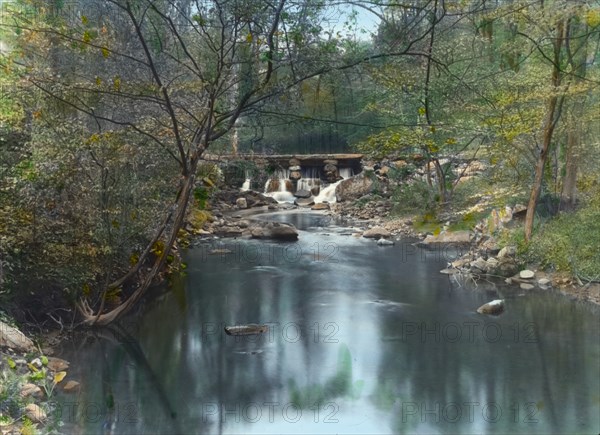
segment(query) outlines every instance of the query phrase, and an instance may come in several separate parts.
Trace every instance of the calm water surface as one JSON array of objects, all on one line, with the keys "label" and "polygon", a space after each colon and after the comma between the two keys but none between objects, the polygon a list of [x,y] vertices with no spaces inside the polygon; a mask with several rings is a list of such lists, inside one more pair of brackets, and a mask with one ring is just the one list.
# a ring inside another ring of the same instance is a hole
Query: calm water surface
[{"label": "calm water surface", "polygon": [[[352,237],[352,230],[331,224],[327,217],[308,213],[269,215],[268,219],[292,222],[302,230],[298,243],[286,244],[248,240],[215,241],[198,245],[186,253],[187,276],[172,284],[172,289],[146,303],[138,320],[123,320],[119,326],[67,343],[61,355],[72,362],[70,376],[82,382],[79,393],[59,397],[64,432],[136,434],[149,433],[357,433],[597,433],[600,429],[600,317],[597,309],[552,292],[523,291],[485,282],[460,283],[439,273],[449,259],[450,252],[425,252],[403,242],[391,247],[379,247],[372,241]],[[268,323],[270,332],[259,337],[230,337],[223,333],[223,325]],[[506,299],[506,312],[497,318],[475,314],[478,306],[495,298]],[[230,254],[209,255],[214,248],[229,248]]]}]

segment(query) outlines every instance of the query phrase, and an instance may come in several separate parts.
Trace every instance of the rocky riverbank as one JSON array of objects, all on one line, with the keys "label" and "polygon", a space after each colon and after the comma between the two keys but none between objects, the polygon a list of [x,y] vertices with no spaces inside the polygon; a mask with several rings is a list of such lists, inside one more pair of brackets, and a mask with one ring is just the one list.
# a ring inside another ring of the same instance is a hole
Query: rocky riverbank
[{"label": "rocky riverbank", "polygon": [[56,393],[60,390],[65,393],[76,393],[79,388],[79,382],[69,376],[69,363],[62,359],[51,356],[54,352],[52,346],[58,344],[59,338],[57,332],[51,332],[35,343],[16,327],[0,320],[0,375],[2,379],[0,386],[0,435],[33,434],[40,430],[50,432],[58,430],[60,423],[60,415],[53,400]]},{"label": "rocky riverbank", "polygon": [[[437,233],[416,230],[414,223],[416,217],[394,217],[389,184],[381,174],[375,173],[371,178],[361,174],[345,181],[338,195],[340,202],[299,205],[288,203],[278,203],[272,198],[256,192],[232,189],[220,191],[213,200],[212,216],[200,233],[205,236],[222,237],[269,238],[283,240],[295,240],[298,234],[293,226],[251,219],[251,216],[259,213],[292,210],[310,210],[330,215],[356,229],[353,236],[373,239],[380,247],[392,245],[400,239],[413,238],[418,239],[417,245],[425,249],[442,249],[449,246],[459,253],[448,262],[442,273],[469,276],[485,276],[492,279],[502,279],[524,291],[535,289],[548,290],[558,290],[572,297],[600,305],[600,284],[578,282],[565,275],[545,272],[534,265],[523,264],[514,246],[501,246],[495,235],[499,230],[519,225],[526,207],[520,205],[493,210],[471,230],[451,231],[447,229],[448,225],[456,216],[445,216],[446,222]],[[376,194],[372,192],[372,180],[378,183],[379,190]]]}]

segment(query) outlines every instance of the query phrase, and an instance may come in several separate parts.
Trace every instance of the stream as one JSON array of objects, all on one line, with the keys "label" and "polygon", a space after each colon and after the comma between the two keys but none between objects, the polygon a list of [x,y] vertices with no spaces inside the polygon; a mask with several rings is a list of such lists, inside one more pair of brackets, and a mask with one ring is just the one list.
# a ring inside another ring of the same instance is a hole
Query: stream
[{"label": "stream", "polygon": [[[598,307],[572,300],[555,291],[523,290],[495,282],[460,280],[438,273],[451,259],[451,251],[424,251],[406,241],[383,247],[370,240],[352,236],[353,230],[322,214],[291,212],[257,216],[294,224],[301,231],[298,243],[224,239],[199,243],[185,253],[186,274],[147,299],[137,316],[122,320],[119,325],[82,336],[65,343],[57,354],[71,362],[69,377],[82,382],[77,394],[60,393],[57,398],[64,433],[143,434],[258,433],[364,433],[598,433],[600,426],[600,319]],[[232,337],[224,334],[224,325],[267,324],[270,330],[259,336]],[[496,318],[475,313],[478,306],[497,298],[505,299],[506,311]]]}]

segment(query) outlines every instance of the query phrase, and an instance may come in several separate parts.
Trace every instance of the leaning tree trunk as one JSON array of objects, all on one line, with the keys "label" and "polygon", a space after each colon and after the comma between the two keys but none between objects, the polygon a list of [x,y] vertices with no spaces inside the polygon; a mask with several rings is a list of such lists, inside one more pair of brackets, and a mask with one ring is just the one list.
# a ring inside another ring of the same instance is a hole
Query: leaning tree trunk
[{"label": "leaning tree trunk", "polygon": [[[168,217],[174,212],[173,222],[165,243],[165,247],[162,253],[155,261],[153,265],[143,278],[134,292],[127,300],[109,312],[102,313],[104,298],[107,292],[105,291],[102,304],[96,315],[86,302],[82,300],[77,306],[83,318],[84,324],[91,325],[106,325],[116,320],[131,309],[140,299],[145,294],[157,275],[164,266],[168,255],[169,255],[176,241],[178,233],[183,224],[188,204],[193,190],[195,178],[195,169],[186,176],[184,176],[178,192],[176,201],[173,205],[174,210],[169,211]],[[170,219],[167,218],[157,233],[159,235],[163,233],[168,225]],[[129,273],[125,276],[130,277],[134,274]],[[118,282],[123,282],[126,280],[122,279]],[[161,237],[155,237],[155,241]]]},{"label": "leaning tree trunk", "polygon": [[529,198],[525,220],[525,240],[529,241],[532,235],[536,205],[538,201],[543,181],[544,170],[555,127],[560,117],[562,102],[564,97],[561,97],[560,104],[558,95],[561,78],[560,62],[562,46],[564,41],[565,29],[564,22],[560,21],[557,25],[556,34],[556,38],[554,42],[554,54],[552,72],[552,94],[549,98],[546,113],[546,118],[544,123],[541,148],[536,162],[534,179]]}]

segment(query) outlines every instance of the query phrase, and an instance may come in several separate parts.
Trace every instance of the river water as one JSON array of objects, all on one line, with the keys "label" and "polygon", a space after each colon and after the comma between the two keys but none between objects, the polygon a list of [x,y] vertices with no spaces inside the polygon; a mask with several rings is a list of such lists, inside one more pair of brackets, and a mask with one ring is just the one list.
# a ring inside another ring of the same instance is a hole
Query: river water
[{"label": "river water", "polygon": [[[64,433],[166,434],[171,433],[356,433],[597,433],[600,429],[600,330],[598,309],[550,291],[525,291],[487,282],[459,282],[438,272],[452,257],[451,251],[422,251],[408,242],[389,247],[378,247],[374,241],[351,236],[352,230],[335,224],[322,214],[271,214],[268,219],[292,222],[301,230],[299,242],[286,244],[251,240],[224,240],[198,244],[186,253],[187,274],[147,301],[136,320],[126,319],[117,327],[89,334],[66,344],[60,355],[73,363],[69,376],[82,382],[78,393],[57,396]],[[261,336],[232,337],[225,334],[222,326],[250,323],[268,324],[270,330]],[[495,318],[474,313],[482,304],[497,298],[506,299],[506,312]],[[226,248],[233,252],[211,255],[210,250]]]}]

